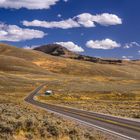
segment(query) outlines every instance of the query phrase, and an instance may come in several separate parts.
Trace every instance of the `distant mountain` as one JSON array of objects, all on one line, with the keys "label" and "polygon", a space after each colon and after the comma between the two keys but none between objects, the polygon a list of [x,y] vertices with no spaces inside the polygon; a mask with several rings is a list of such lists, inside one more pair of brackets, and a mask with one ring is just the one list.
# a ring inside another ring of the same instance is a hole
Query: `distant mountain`
[{"label": "distant mountain", "polygon": [[105,59],[94,57],[87,56],[79,54],[78,54],[74,52],[69,51],[69,50],[62,46],[57,44],[47,44],[49,45],[45,45],[35,48],[34,50],[40,51],[45,53],[48,54],[56,56],[64,57],[67,58],[80,60],[93,62],[96,63],[111,64],[120,64],[124,61],[116,59]]},{"label": "distant mountain", "polygon": [[66,56],[65,57],[71,56],[75,56],[76,54],[72,52],[60,45],[56,44],[47,44],[49,45],[44,45],[40,47],[35,48],[34,50],[40,51],[45,53],[57,56],[64,56],[62,57]]}]

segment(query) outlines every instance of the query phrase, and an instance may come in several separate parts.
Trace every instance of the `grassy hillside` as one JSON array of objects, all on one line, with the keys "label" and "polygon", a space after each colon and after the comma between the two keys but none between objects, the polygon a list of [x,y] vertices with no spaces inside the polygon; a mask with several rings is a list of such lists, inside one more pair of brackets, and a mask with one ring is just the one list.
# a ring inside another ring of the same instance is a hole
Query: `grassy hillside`
[{"label": "grassy hillside", "polygon": [[[124,61],[121,65],[107,64],[100,64],[69,59],[48,55],[38,51],[22,49],[0,43],[0,115],[2,116],[0,119],[0,139],[21,139],[25,138],[32,139],[38,138],[39,139],[60,139],[64,138],[67,140],[75,138],[84,140],[87,139],[112,139],[112,138],[94,130],[90,133],[84,129],[82,130],[71,122],[64,120],[53,115],[40,110],[32,107],[28,105],[24,102],[24,98],[35,88],[42,83],[47,82],[47,86],[41,91],[41,95],[37,97],[40,101],[53,103],[56,104],[75,107],[88,110],[116,115],[135,117],[135,118],[140,116],[140,104],[139,106],[140,98],[140,61],[132,62]],[[44,91],[48,89],[53,90],[54,94],[53,96],[47,97],[43,96]],[[48,120],[44,119],[48,115]],[[47,124],[44,126],[44,121]],[[8,113],[11,117],[7,116]],[[9,123],[9,119],[10,117],[10,125]],[[21,125],[14,125],[19,124]]]},{"label": "grassy hillside", "polygon": [[[139,70],[140,70],[139,64],[138,62],[128,63],[124,62],[124,63],[120,65],[106,64],[99,64],[88,62],[81,61],[68,59],[63,58],[55,56],[48,55],[44,53],[32,50],[27,50],[9,46],[7,45],[2,45],[1,43],[0,48],[0,55],[3,55],[7,57],[14,57],[13,60],[16,56],[20,62],[21,66],[26,61],[26,65],[33,67],[33,63],[35,68],[35,64],[36,66],[35,70],[40,68],[42,69],[42,68],[50,72],[61,74],[74,75],[78,75],[93,76],[97,75],[100,76],[119,77],[131,77],[136,78],[140,76]],[[21,61],[23,61],[23,63],[21,64]]]},{"label": "grassy hillside", "polygon": [[26,85],[27,90],[31,85],[36,85],[45,81],[51,82],[50,88],[55,85],[55,79],[59,84],[60,86],[65,85],[65,81],[68,85],[64,88],[70,91],[73,86],[73,92],[77,90],[82,93],[87,92],[99,91],[106,92],[119,91],[121,92],[135,91],[139,90],[140,72],[140,62],[138,61],[129,62],[125,61],[120,65],[108,64],[100,64],[94,63],[75,60],[63,58],[55,56],[48,55],[44,53],[32,50],[26,50],[3,44],[0,44],[0,80],[1,86],[7,86],[0,90],[5,90],[10,87],[14,86],[15,83],[15,91],[19,90],[18,89],[17,85],[23,86],[21,85]]},{"label": "grassy hillside", "polygon": [[[2,44],[0,46],[0,139],[3,140],[7,140],[5,139],[11,140],[28,139],[26,140],[32,139],[36,140],[40,139],[44,140],[46,139],[53,140],[59,140],[63,139],[67,140],[78,139],[88,140],[93,139],[105,139],[108,137],[112,138],[112,137],[95,130],[90,130],[90,131],[82,126],[80,126],[75,122],[58,117],[53,114],[47,112],[29,105],[24,102],[24,98],[33,90],[42,83],[49,81],[54,81],[58,79],[57,74],[51,72],[49,69],[50,68],[42,67],[35,62],[42,61],[44,64],[46,60],[50,63],[55,59],[44,54],[29,50],[20,49],[6,45]],[[61,63],[63,63],[61,59]]]}]

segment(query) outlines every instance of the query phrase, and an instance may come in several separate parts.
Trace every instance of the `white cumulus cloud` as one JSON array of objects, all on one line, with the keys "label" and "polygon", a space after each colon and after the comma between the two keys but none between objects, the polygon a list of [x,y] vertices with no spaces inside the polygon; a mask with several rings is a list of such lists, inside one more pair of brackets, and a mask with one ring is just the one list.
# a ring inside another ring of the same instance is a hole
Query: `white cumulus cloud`
[{"label": "white cumulus cloud", "polygon": [[102,40],[94,40],[96,41],[92,40],[87,41],[86,45],[88,48],[97,49],[104,49],[104,50],[117,48],[121,46],[120,44],[115,41],[114,41],[110,39],[106,39]]},{"label": "white cumulus cloud", "polygon": [[93,18],[92,16],[93,20],[93,21],[99,24],[104,26],[115,25],[122,24],[122,19],[120,18],[116,15],[107,13],[102,13],[104,14],[94,16],[93,14]]},{"label": "white cumulus cloud", "polygon": [[41,45],[33,45],[31,46],[27,46],[21,47],[25,49],[31,50],[38,47],[39,46]]},{"label": "white cumulus cloud", "polygon": [[28,26],[42,27],[49,28],[59,28],[66,29],[75,27],[79,27],[79,24],[73,20],[72,19],[68,19],[68,20],[59,21],[55,21],[51,22],[43,21],[35,20],[30,22],[28,21],[23,21],[23,25]]},{"label": "white cumulus cloud", "polygon": [[67,29],[77,27],[85,27],[87,28],[92,27],[96,27],[95,23],[102,25],[102,26],[106,26],[122,24],[122,19],[118,17],[119,16],[113,14],[105,13],[98,15],[93,15],[88,13],[85,13],[78,15],[72,18],[66,19],[67,20],[55,21],[42,21],[38,20],[28,21],[23,21],[23,25],[28,26],[44,27],[47,28],[58,28]]},{"label": "white cumulus cloud", "polygon": [[22,8],[33,9],[46,9],[50,8],[50,6],[54,5],[60,0],[0,0],[0,7],[5,8],[11,8],[18,9]]},{"label": "white cumulus cloud", "polygon": [[129,61],[129,60],[133,59],[133,56],[122,56],[122,59],[125,60]]},{"label": "white cumulus cloud", "polygon": [[55,42],[55,43],[60,45],[64,47],[73,52],[78,52],[76,53],[83,52],[84,52],[84,49],[81,47],[77,45],[70,41],[66,42]]},{"label": "white cumulus cloud", "polygon": [[97,23],[104,26],[108,26],[113,25],[122,24],[122,19],[117,16],[117,15],[106,13],[95,15],[93,15],[88,13],[84,13],[82,14],[81,14],[75,17],[76,20],[77,18],[78,23],[84,26],[85,27],[93,27],[97,26],[94,24]]},{"label": "white cumulus cloud", "polygon": [[0,26],[0,41],[11,41],[16,42],[24,40],[30,40],[36,38],[43,38],[45,35],[45,33],[41,31],[32,29],[28,29],[26,28],[24,29],[19,27],[15,25],[8,25],[1,23]]},{"label": "white cumulus cloud", "polygon": [[125,49],[128,49],[134,47],[140,47],[140,44],[136,42],[129,42],[131,43],[126,43],[124,46]]}]

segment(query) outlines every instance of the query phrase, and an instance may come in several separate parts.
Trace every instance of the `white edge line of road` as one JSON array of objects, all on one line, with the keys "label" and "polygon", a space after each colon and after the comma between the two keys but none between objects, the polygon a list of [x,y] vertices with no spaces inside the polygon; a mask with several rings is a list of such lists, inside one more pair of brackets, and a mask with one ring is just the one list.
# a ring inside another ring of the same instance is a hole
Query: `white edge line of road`
[{"label": "white edge line of road", "polygon": [[[51,113],[58,114],[60,116],[66,117],[73,120],[77,120],[81,125],[85,125],[84,124],[88,126],[91,126],[103,132],[105,132],[111,134],[115,134],[115,135],[120,137],[123,138],[127,139],[128,140],[137,140],[135,138],[129,137],[125,135],[118,133],[114,131],[112,131],[108,129],[106,129],[102,127],[100,127],[96,125],[91,124],[81,120],[77,119],[73,117],[69,116],[56,112],[49,109],[44,108],[39,106],[36,106],[46,111],[53,112]],[[29,104],[34,105],[32,104],[28,102]]]},{"label": "white edge line of road", "polygon": [[59,115],[62,116],[69,118],[73,120],[77,120],[79,122],[84,125],[84,124],[88,126],[92,126],[92,127],[96,128],[101,131],[106,132],[110,134],[114,134],[120,137],[122,137],[126,139],[133,140],[137,140],[135,138],[129,137],[122,134],[118,133],[114,131],[112,131],[108,129],[106,129],[102,127],[100,127],[96,125],[91,124],[87,122],[77,119],[73,117],[68,116],[54,111],[48,109],[44,109],[50,111],[51,112]]}]

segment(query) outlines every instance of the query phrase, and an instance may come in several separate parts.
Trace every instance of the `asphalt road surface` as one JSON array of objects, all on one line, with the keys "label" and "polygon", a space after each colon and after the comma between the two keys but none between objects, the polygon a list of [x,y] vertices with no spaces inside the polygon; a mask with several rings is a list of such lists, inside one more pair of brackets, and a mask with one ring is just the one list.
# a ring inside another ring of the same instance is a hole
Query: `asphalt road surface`
[{"label": "asphalt road surface", "polygon": [[69,117],[76,120],[81,123],[101,130],[111,134],[116,135],[125,139],[130,140],[140,140],[140,122],[126,119],[112,116],[90,112],[82,110],[80,110],[72,108],[65,107],[44,103],[34,100],[34,96],[38,93],[38,91],[42,89],[45,84],[43,84],[33,91],[29,96],[25,98],[25,101],[31,104],[53,112],[64,116],[65,117]]}]

